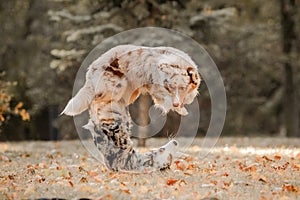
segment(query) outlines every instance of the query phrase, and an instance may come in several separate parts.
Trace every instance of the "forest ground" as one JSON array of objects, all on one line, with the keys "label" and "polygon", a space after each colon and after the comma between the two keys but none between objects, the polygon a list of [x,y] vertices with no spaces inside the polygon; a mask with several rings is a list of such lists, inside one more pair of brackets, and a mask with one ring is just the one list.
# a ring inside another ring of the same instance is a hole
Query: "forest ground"
[{"label": "forest ground", "polygon": [[[250,138],[226,137],[220,139],[216,145],[207,156],[202,157],[198,155],[204,155],[210,150],[197,145],[203,143],[203,138],[197,138],[192,146],[185,152],[190,155],[176,161],[168,171],[147,173],[111,172],[90,155],[78,140],[71,141],[49,142],[34,141],[30,142],[6,142],[0,143],[0,199],[49,198],[56,198],[77,199],[81,198],[102,199],[262,199],[300,199],[300,139],[290,138]],[[167,140],[152,138],[147,141],[148,148],[139,148],[140,151],[145,151],[150,148],[159,146]]]}]

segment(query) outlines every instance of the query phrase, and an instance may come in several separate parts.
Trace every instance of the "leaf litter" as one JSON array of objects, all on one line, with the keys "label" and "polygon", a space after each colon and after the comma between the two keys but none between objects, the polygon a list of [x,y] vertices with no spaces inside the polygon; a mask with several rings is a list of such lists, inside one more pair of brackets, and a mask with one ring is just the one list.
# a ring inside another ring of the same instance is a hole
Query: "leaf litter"
[{"label": "leaf litter", "polygon": [[[100,199],[300,199],[300,139],[273,138],[229,138],[220,138],[218,144],[212,150],[195,145],[191,146],[183,157],[175,161],[170,170],[142,173],[120,172],[115,173],[107,170],[104,166],[96,160],[84,149],[79,141],[43,142],[14,142],[0,143],[0,199],[21,199],[56,198],[77,199],[81,198]],[[166,140],[150,138],[147,142],[150,148],[160,146]],[[202,144],[203,139],[197,138],[194,144]]]}]

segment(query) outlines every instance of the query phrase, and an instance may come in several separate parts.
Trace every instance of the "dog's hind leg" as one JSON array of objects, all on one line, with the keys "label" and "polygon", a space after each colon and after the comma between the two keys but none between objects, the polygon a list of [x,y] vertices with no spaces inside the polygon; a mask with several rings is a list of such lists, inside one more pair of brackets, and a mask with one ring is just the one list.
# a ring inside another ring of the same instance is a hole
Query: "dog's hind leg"
[{"label": "dog's hind leg", "polygon": [[92,134],[97,149],[103,154],[106,166],[113,171],[139,171],[147,168],[160,169],[165,169],[169,167],[176,152],[177,142],[173,140],[164,146],[154,150],[152,150],[144,154],[137,152],[133,147],[133,143],[130,138],[130,129],[131,119],[128,112],[125,107],[125,105],[122,101],[118,102],[113,102],[103,105],[96,101],[92,102],[90,109],[90,115],[96,115],[91,117],[89,123],[86,127]]},{"label": "dog's hind leg", "polygon": [[99,128],[99,126],[95,126],[92,122],[88,122],[91,124],[85,127],[89,129],[93,136],[94,142],[97,148],[103,155],[105,164],[110,170],[115,171],[141,171],[145,169],[162,170],[169,168],[173,160],[178,144],[175,140],[171,140],[165,145],[157,149],[152,150],[147,152],[143,154],[138,152],[134,149],[132,145],[130,146],[123,147],[116,145],[115,141],[111,139],[108,135],[104,133],[103,129]]}]

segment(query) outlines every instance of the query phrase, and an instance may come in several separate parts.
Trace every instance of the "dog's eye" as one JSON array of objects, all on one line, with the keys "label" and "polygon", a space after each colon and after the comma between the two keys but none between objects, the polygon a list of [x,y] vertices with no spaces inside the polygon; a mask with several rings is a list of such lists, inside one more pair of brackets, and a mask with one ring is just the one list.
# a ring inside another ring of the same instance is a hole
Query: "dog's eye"
[{"label": "dog's eye", "polygon": [[175,90],[176,87],[175,84],[170,84],[169,87],[170,89]]},{"label": "dog's eye", "polygon": [[166,84],[165,82],[164,87],[169,93],[172,93],[171,88],[170,89],[167,83]]},{"label": "dog's eye", "polygon": [[183,91],[185,90],[185,87],[184,86],[180,86],[179,85],[178,90]]},{"label": "dog's eye", "polygon": [[163,147],[159,149],[159,152],[162,153],[165,151],[165,147],[164,149]]}]

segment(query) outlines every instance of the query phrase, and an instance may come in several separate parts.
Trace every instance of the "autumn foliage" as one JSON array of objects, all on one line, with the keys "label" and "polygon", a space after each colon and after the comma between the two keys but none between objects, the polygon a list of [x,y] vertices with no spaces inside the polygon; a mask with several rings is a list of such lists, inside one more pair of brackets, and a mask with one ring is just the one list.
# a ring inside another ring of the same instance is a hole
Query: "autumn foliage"
[{"label": "autumn foliage", "polygon": [[13,115],[21,116],[22,120],[26,121],[30,120],[30,116],[28,112],[23,108],[23,104],[24,103],[20,102],[15,105],[14,106],[12,102],[13,98],[13,95],[11,91],[10,91],[12,87],[13,87],[18,83],[14,82],[10,82],[2,80],[0,80],[0,128],[5,121],[9,120],[9,118]]}]

